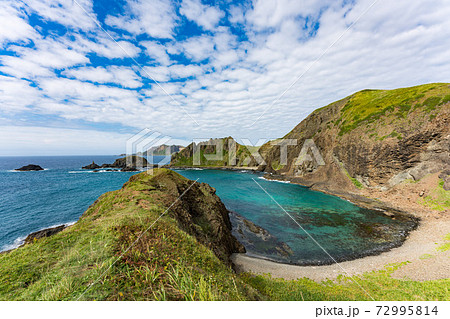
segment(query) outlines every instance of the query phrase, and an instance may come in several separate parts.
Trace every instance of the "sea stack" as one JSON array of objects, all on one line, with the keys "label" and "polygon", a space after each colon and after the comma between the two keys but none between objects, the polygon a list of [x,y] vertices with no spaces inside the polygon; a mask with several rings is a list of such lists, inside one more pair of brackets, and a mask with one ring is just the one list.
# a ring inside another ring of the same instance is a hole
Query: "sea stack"
[{"label": "sea stack", "polygon": [[99,164],[98,166],[94,161],[92,163],[86,166],[82,167],[82,169],[87,169],[94,170],[100,168]]}]

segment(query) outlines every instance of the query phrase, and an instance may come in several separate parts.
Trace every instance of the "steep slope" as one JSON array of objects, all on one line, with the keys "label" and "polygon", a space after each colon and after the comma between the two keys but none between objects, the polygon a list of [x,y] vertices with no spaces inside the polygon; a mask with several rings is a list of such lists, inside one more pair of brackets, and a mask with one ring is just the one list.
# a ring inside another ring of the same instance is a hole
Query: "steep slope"
[{"label": "steep slope", "polygon": [[152,155],[157,156],[161,156],[170,155],[174,153],[178,152],[183,149],[184,149],[184,146],[178,145],[170,145],[162,144],[164,145],[155,146],[150,148],[150,149],[143,153],[143,156],[150,156]]},{"label": "steep slope", "polygon": [[[231,224],[225,207],[209,185],[188,180],[177,173],[161,168],[152,175],[145,173],[135,175],[119,190],[102,195],[83,215],[76,224],[50,237],[41,238],[15,250],[0,255],[0,299],[5,300],[86,300],[154,299],[189,300],[216,299],[220,300],[252,298],[247,289],[230,268],[229,255],[234,252],[242,252],[243,248],[231,234]],[[110,267],[105,276],[99,277]],[[89,284],[95,284],[87,291]]]},{"label": "steep slope", "polygon": [[[172,155],[170,166],[173,167],[190,167],[194,166],[207,167],[241,167],[248,166],[250,162],[253,158],[250,153],[249,148],[236,142],[232,137],[225,137],[227,138],[211,139],[208,141],[197,143],[198,144],[192,143],[182,150]],[[198,154],[198,162],[197,163],[194,154]],[[218,154],[217,160],[213,158]],[[222,152],[220,152],[220,147],[222,147]]]},{"label": "steep slope", "polygon": [[[336,192],[356,192],[360,189],[368,188],[386,190],[406,180],[418,181],[428,174],[444,171],[450,166],[450,86],[446,82],[392,90],[364,90],[315,111],[293,129],[284,138],[297,140],[297,145],[287,147],[288,158],[287,165],[280,165],[280,147],[268,144],[262,145],[260,152],[268,164],[261,169],[318,189]],[[320,165],[313,155],[311,161],[305,161],[297,166],[296,162],[302,147],[307,139],[312,139],[323,157],[325,165]]]}]

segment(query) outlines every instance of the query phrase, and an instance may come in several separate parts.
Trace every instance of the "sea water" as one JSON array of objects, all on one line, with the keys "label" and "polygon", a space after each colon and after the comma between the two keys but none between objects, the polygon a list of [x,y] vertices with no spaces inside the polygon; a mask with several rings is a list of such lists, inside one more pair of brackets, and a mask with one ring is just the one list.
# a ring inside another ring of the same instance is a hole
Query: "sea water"
[{"label": "sea water", "polygon": [[367,255],[376,254],[401,244],[408,232],[416,226],[416,221],[399,216],[392,218],[380,211],[362,208],[346,200],[298,185],[264,179],[261,173],[204,169],[206,170],[176,170],[185,177],[207,183],[216,188],[216,193],[230,211],[235,212],[273,235],[271,239],[254,237],[251,244],[243,237],[253,235],[249,231],[242,233],[234,231],[234,235],[246,244],[247,254],[281,262],[303,265],[328,264],[338,261],[350,260]]},{"label": "sea water", "polygon": [[[256,237],[250,232],[237,231],[235,218],[231,215],[235,236],[246,246],[248,254],[277,261],[298,264],[318,264],[357,258],[361,256],[380,252],[400,244],[414,224],[411,220],[393,219],[380,212],[361,208],[345,200],[297,185],[265,180],[262,174],[244,171],[208,170],[197,169],[195,170],[175,170],[186,177],[207,183],[216,188],[217,194],[229,210],[238,214],[266,231],[272,236],[268,239]],[[127,172],[82,170],[81,167],[94,162],[98,164],[113,163],[119,156],[61,156],[57,157],[0,157],[0,251],[16,248],[29,233],[53,226],[76,222],[85,210],[103,193],[118,189],[135,173]],[[44,167],[45,171],[18,172],[13,170],[28,164],[36,164]],[[154,157],[156,163],[164,157]]]},{"label": "sea water", "polygon": [[[103,193],[118,189],[135,173],[131,172],[122,172],[101,170],[97,172],[90,170],[82,170],[81,167],[90,164],[94,161],[98,164],[111,163],[121,156],[58,156],[48,157],[41,156],[37,157],[0,157],[0,251],[7,250],[17,247],[29,233],[53,226],[76,222],[85,210]],[[29,164],[40,165],[45,171],[28,171],[22,172],[13,170]],[[164,157],[154,157],[156,162]]]}]

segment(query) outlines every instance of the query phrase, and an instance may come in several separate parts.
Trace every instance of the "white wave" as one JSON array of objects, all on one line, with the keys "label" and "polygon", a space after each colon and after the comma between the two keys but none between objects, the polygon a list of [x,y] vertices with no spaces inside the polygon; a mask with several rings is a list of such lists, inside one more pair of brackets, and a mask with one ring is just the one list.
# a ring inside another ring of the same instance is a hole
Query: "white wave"
[{"label": "white wave", "polygon": [[22,236],[24,237],[18,237],[17,240],[16,238],[12,244],[8,244],[3,246],[0,250],[0,252],[6,251],[18,248],[19,247],[23,244],[27,236]]},{"label": "white wave", "polygon": [[272,182],[276,182],[288,184],[292,183],[290,181],[286,181],[273,179],[267,179],[263,176],[261,176],[257,178],[262,179],[263,179],[263,180]]}]

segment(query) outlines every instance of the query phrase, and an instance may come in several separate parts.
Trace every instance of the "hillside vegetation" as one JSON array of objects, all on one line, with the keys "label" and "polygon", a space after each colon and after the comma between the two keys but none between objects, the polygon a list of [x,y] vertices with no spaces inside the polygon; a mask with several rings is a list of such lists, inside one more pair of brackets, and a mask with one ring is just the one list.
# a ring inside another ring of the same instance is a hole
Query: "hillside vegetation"
[{"label": "hillside vegetation", "polygon": [[[297,145],[288,147],[288,165],[280,165],[280,147],[268,143],[262,146],[260,152],[268,165],[263,166],[264,171],[284,176],[286,178],[317,189],[333,192],[357,192],[362,189],[376,189],[387,190],[407,180],[418,181],[426,175],[444,171],[449,168],[450,150],[450,85],[446,83],[436,83],[392,90],[363,90],[338,101],[316,110],[294,128],[284,138],[297,140]],[[296,161],[304,144],[307,139],[312,139],[323,157],[325,165],[320,165],[315,159],[298,164]]]},{"label": "hillside vegetation", "polygon": [[[196,144],[192,143],[182,150],[172,155],[170,166],[175,167],[190,167],[194,166],[203,167],[230,167],[235,166],[239,167],[248,166],[252,158],[250,151],[252,147],[247,147],[238,143],[231,137],[226,138],[210,139],[209,141],[197,143]],[[194,153],[198,154],[198,158],[199,162],[195,162]],[[219,152],[220,148],[222,146],[222,153]],[[218,159],[213,158],[217,155]],[[235,162],[233,164],[233,158]]]},{"label": "hillside vegetation", "polygon": [[[76,224],[51,237],[43,238],[8,253],[0,254],[0,300],[267,300],[370,300],[369,296],[356,284],[354,279],[376,300],[449,300],[449,280],[418,282],[390,278],[391,267],[385,271],[366,274],[360,279],[341,278],[335,282],[316,283],[308,279],[289,281],[247,274],[236,275],[226,257],[234,251],[242,251],[242,247],[231,237],[223,205],[208,184],[194,183],[171,170],[154,170],[153,175],[142,173],[134,176],[119,190],[104,194],[87,210]],[[172,206],[173,202],[184,192],[182,197]]]}]

